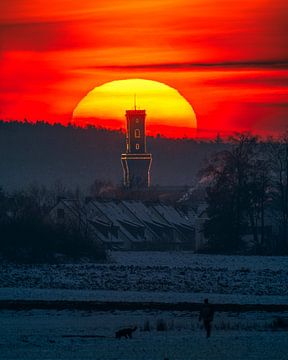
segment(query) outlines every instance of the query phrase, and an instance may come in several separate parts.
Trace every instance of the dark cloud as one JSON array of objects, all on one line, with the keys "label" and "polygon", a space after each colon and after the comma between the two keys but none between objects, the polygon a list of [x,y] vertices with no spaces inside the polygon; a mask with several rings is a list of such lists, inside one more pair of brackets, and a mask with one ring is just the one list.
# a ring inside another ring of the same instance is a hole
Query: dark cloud
[{"label": "dark cloud", "polygon": [[214,69],[225,70],[234,69],[238,70],[245,69],[288,69],[288,59],[280,59],[276,61],[265,61],[265,60],[245,62],[202,62],[180,63],[173,63],[151,64],[122,65],[93,66],[87,67],[91,69],[124,70],[145,70],[154,71],[177,70],[181,71],[192,70],[205,70]]},{"label": "dark cloud", "polygon": [[262,68],[261,74],[254,72],[249,73],[245,72],[243,76],[240,71],[235,75],[229,74],[229,77],[222,77],[207,79],[202,80],[203,85],[214,86],[224,86],[228,87],[231,86],[250,87],[250,88],[257,87],[277,87],[282,88],[288,86],[288,72],[284,66],[280,69],[275,67],[271,68]]}]

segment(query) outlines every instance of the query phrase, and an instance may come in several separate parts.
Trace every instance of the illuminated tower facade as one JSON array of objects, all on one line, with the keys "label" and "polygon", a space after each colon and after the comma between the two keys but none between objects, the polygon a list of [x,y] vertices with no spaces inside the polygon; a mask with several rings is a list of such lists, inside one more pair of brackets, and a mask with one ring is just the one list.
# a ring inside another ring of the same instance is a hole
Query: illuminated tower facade
[{"label": "illuminated tower facade", "polygon": [[129,188],[146,188],[150,186],[150,170],[152,161],[152,157],[151,153],[147,153],[146,146],[146,141],[145,124],[146,114],[145,110],[138,110],[126,110],[126,117],[127,128],[126,139],[126,152],[121,155],[121,160],[123,169],[124,181],[124,185]]}]

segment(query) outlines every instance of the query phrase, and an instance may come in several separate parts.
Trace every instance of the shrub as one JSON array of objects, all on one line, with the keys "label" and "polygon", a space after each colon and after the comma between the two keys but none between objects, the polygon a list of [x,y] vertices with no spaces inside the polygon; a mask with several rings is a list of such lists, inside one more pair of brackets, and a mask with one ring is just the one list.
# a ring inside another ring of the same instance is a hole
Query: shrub
[{"label": "shrub", "polygon": [[158,319],[156,325],[156,330],[159,331],[167,331],[167,326],[166,322],[162,319]]},{"label": "shrub", "polygon": [[0,254],[9,261],[27,263],[35,263],[56,262],[63,254],[63,258],[69,258],[75,260],[84,257],[93,260],[106,260],[106,251],[90,239],[82,235],[78,232],[72,231],[63,227],[55,227],[40,220],[26,219],[25,221],[21,220],[16,220],[0,225],[1,236],[0,243]]},{"label": "shrub", "polygon": [[288,318],[280,317],[278,317],[274,319],[272,323],[272,329],[288,329]]}]

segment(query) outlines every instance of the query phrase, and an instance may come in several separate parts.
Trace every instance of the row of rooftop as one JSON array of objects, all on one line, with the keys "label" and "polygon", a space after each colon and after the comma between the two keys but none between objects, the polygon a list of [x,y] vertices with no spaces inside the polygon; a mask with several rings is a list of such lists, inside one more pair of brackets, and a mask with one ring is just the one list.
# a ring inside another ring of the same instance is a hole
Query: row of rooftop
[{"label": "row of rooftop", "polygon": [[66,199],[61,199],[50,211],[48,217],[49,221],[59,225],[76,226],[84,231],[88,231],[95,241],[101,242],[107,249],[117,250],[189,250],[196,251],[203,246],[203,236],[201,230],[201,225],[203,220],[199,214],[201,211],[201,205],[198,210],[190,209],[184,210],[174,206],[160,203],[146,203],[141,201],[91,200],[82,205],[78,201]]}]

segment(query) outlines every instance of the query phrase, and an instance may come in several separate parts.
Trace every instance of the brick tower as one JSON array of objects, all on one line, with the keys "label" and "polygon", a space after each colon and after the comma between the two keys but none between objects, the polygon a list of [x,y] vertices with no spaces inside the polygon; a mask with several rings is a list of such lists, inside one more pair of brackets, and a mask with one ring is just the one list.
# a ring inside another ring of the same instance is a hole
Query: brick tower
[{"label": "brick tower", "polygon": [[127,130],[126,137],[126,152],[120,156],[123,169],[124,181],[124,186],[131,188],[146,188],[150,186],[150,170],[152,159],[151,153],[146,153],[146,145],[145,122],[146,114],[145,110],[136,110],[136,105],[134,110],[127,110],[126,113]]}]

